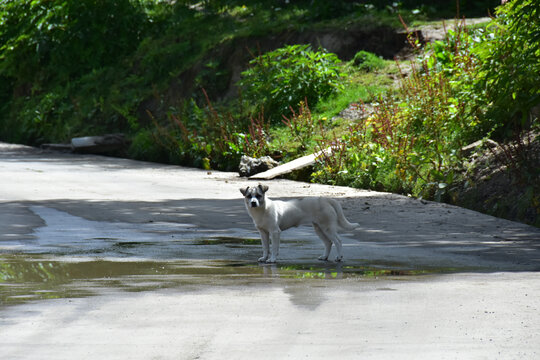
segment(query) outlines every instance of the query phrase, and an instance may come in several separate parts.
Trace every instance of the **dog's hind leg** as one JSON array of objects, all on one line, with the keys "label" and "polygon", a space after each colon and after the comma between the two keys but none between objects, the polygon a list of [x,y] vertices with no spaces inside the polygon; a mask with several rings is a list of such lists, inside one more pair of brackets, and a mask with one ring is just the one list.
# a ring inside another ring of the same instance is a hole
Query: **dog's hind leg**
[{"label": "dog's hind leg", "polygon": [[337,256],[335,260],[337,262],[339,262],[343,260],[342,247],[342,241],[337,232],[337,231],[334,230],[332,233],[332,237],[331,238],[336,248],[337,254]]},{"label": "dog's hind leg", "polygon": [[313,223],[313,227],[316,233],[323,243],[325,247],[325,250],[322,256],[321,255],[318,259],[322,261],[327,261],[330,254],[331,249],[332,245],[332,242],[325,234],[317,223]]},{"label": "dog's hind leg", "polygon": [[[342,250],[342,241],[337,232],[337,229],[334,227],[332,227],[324,229],[319,227],[319,229],[323,235],[325,239],[335,246],[337,254],[335,261],[338,262],[342,261],[343,257]],[[329,256],[329,250],[327,255],[325,252],[325,255]]]}]

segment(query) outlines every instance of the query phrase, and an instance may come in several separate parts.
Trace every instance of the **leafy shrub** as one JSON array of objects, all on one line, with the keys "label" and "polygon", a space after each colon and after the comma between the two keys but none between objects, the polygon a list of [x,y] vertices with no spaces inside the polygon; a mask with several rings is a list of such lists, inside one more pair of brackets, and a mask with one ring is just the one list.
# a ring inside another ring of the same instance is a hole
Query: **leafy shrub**
[{"label": "leafy shrub", "polygon": [[481,67],[478,73],[477,92],[485,92],[489,100],[486,119],[486,129],[496,128],[496,134],[500,137],[514,137],[512,133],[526,127],[531,109],[540,104],[540,2],[533,0],[514,0],[498,8],[497,12],[498,16],[490,27],[483,41],[479,43],[475,50],[481,60]]},{"label": "leafy shrub", "polygon": [[437,41],[428,48],[427,64],[430,69],[444,72],[446,77],[450,79],[466,106],[470,119],[476,123],[470,137],[481,138],[485,136],[491,136],[501,139],[511,139],[515,137],[514,131],[521,131],[529,125],[527,121],[532,108],[540,104],[540,50],[540,3],[530,0],[517,0],[497,8],[497,17],[485,28],[478,28],[471,32],[461,26],[448,30],[445,41]]},{"label": "leafy shrub", "polygon": [[88,70],[115,62],[117,58],[135,50],[146,20],[141,10],[130,0],[97,0],[63,1],[36,0],[38,1],[2,1],[0,28],[0,59],[0,72],[19,79],[36,81],[36,73],[45,76],[70,76],[83,73]]},{"label": "leafy shrub", "polygon": [[366,71],[371,71],[382,68],[385,66],[383,59],[372,53],[365,51],[360,51],[356,53],[353,59],[353,63],[358,69]]},{"label": "leafy shrub", "polygon": [[119,82],[125,81],[127,64],[122,63],[122,59],[134,52],[148,23],[138,3],[130,0],[97,0],[63,1],[58,0],[14,1],[1,1],[0,10],[0,82],[0,99],[5,107],[0,115],[0,125],[7,130],[2,135],[5,140],[34,144],[49,141],[66,141],[69,137],[90,129],[94,132],[107,131],[122,131],[130,125],[125,119],[127,104],[115,101],[119,98],[134,102],[127,94],[112,94]]},{"label": "leafy shrub", "polygon": [[341,80],[343,75],[340,71],[339,60],[335,54],[326,52],[323,48],[314,52],[309,45],[291,45],[269,52],[250,61],[250,68],[242,73],[242,77],[239,83],[243,90],[244,98],[264,110],[268,117],[275,121],[279,120],[282,114],[289,115],[291,106],[295,107],[305,98],[312,107],[321,99],[326,97],[343,87]]}]

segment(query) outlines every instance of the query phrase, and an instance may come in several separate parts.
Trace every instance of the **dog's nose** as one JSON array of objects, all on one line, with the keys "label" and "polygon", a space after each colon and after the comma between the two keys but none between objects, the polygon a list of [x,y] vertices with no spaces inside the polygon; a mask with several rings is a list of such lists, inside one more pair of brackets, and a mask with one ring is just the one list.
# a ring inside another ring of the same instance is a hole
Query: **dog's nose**
[{"label": "dog's nose", "polygon": [[251,207],[257,207],[258,205],[257,201],[251,201]]}]

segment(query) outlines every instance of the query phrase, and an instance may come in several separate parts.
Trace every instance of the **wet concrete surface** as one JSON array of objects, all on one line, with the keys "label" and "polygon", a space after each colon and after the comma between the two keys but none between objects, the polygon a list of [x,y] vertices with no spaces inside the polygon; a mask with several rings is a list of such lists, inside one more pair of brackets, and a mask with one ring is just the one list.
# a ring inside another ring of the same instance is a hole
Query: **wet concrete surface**
[{"label": "wet concrete surface", "polygon": [[468,358],[533,359],[540,355],[540,318],[538,310],[540,291],[540,229],[488,216],[456,207],[389,194],[279,180],[268,181],[271,197],[330,196],[340,201],[349,220],[360,223],[360,229],[343,234],[345,262],[341,263],[316,261],[324,248],[310,227],[301,227],[284,232],[278,264],[257,264],[261,251],[259,238],[244,207],[239,188],[249,182],[236,175],[97,156],[50,153],[32,148],[0,143],[0,352],[13,359],[112,358],[156,359],[271,358],[408,358]]}]

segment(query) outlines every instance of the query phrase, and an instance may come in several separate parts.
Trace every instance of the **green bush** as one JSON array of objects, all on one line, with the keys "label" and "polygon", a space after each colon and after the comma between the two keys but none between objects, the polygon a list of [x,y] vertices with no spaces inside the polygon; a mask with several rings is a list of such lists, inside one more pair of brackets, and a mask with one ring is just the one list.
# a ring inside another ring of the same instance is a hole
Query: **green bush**
[{"label": "green bush", "polygon": [[339,61],[336,55],[323,50],[313,51],[309,45],[291,45],[269,52],[250,61],[251,67],[242,73],[242,77],[239,84],[243,90],[243,98],[263,110],[275,122],[280,120],[282,114],[291,115],[290,107],[295,107],[306,98],[308,103],[312,107],[320,100],[343,88],[341,79],[344,75],[340,72]]},{"label": "green bush", "polygon": [[335,146],[336,156],[324,159],[314,177],[318,181],[406,193],[442,201],[459,180],[464,160],[461,147],[479,139],[495,136],[505,139],[519,137],[520,132],[531,126],[531,109],[540,102],[540,3],[530,0],[517,0],[499,8],[498,17],[487,29],[468,30],[463,23],[457,23],[454,29],[448,30],[445,39],[430,45],[419,63],[413,66],[412,74],[403,78],[396,95],[380,99],[375,103],[373,112],[367,120],[352,127],[345,136],[327,140]]},{"label": "green bush", "polygon": [[360,51],[356,53],[353,59],[353,63],[358,69],[366,71],[371,71],[379,69],[385,66],[383,59],[372,53],[365,51]]},{"label": "green bush", "polygon": [[477,92],[485,92],[488,98],[486,131],[494,127],[497,137],[511,137],[514,132],[526,127],[531,109],[540,104],[540,2],[533,0],[514,0],[497,9],[497,17],[488,29],[488,33],[478,45],[475,50],[481,60],[481,67],[478,73]]},{"label": "green bush", "polygon": [[113,93],[119,81],[126,81],[126,69],[129,65],[122,61],[136,50],[148,22],[138,2],[127,0],[97,0],[63,1],[59,0],[13,1],[7,0],[0,3],[0,99],[3,105],[0,117],[0,125],[7,130],[1,136],[6,140],[33,144],[45,142],[65,141],[70,137],[89,130],[93,133],[104,131],[122,131],[131,125],[126,117],[124,98]]},{"label": "green bush", "polygon": [[462,27],[448,30],[445,41],[438,41],[429,46],[425,63],[429,69],[442,72],[452,83],[458,97],[465,107],[469,120],[474,126],[470,127],[471,132],[466,135],[466,142],[489,136],[502,140],[516,138],[516,133],[531,126],[529,116],[532,109],[540,104],[540,19],[540,3],[530,0],[515,0],[497,8],[497,17],[486,27],[469,31]]},{"label": "green bush", "polygon": [[[142,32],[146,25],[146,18],[142,11],[131,0],[82,0],[78,1],[46,0],[34,1],[3,1],[0,11],[0,65],[0,73],[9,75],[17,79],[31,81],[45,81],[49,77],[67,77],[81,74],[91,69],[114,63],[121,57],[135,50]],[[36,80],[36,73],[40,76]]]}]

